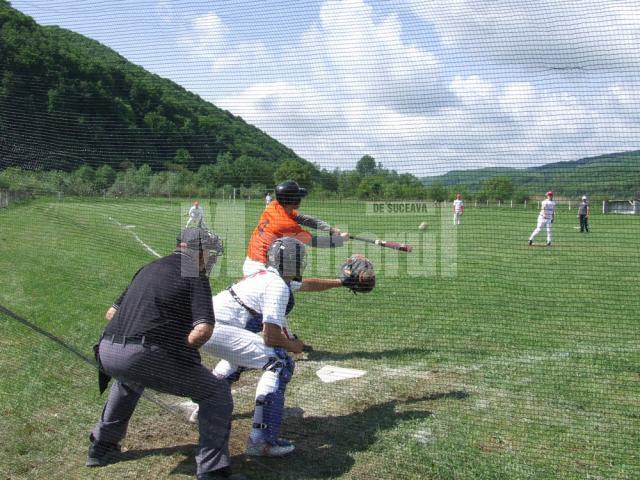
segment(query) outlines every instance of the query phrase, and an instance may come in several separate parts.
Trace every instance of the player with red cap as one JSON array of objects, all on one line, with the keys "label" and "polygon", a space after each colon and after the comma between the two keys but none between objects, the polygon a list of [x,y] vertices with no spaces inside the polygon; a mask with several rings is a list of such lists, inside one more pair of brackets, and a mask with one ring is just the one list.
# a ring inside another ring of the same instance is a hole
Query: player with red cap
[{"label": "player with red cap", "polygon": [[546,194],[547,199],[542,202],[536,229],[532,233],[528,242],[529,246],[533,245],[533,241],[543,227],[546,227],[547,233],[547,246],[551,246],[552,238],[552,224],[555,218],[555,209],[556,205],[553,199],[554,195],[553,191],[548,191]]}]

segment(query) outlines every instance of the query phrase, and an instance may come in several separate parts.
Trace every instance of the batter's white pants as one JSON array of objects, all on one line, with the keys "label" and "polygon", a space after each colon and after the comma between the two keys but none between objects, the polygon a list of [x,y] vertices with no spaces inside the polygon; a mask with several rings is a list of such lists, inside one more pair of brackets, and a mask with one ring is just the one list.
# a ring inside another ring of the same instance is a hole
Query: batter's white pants
[{"label": "batter's white pants", "polygon": [[453,224],[455,225],[459,225],[461,224],[461,220],[462,212],[455,212],[453,218]]},{"label": "batter's white pants", "polygon": [[552,225],[551,218],[546,218],[541,215],[538,217],[538,221],[536,229],[532,233],[529,239],[532,242],[542,229],[542,228],[546,226],[547,234],[547,243],[551,243],[552,239]]}]

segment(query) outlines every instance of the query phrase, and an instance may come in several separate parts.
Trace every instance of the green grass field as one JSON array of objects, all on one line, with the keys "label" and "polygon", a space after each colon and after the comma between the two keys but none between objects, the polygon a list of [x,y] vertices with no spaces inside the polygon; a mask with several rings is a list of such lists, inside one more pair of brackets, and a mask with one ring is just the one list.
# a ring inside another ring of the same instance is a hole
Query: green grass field
[{"label": "green grass field", "polygon": [[[236,387],[232,447],[234,467],[256,479],[453,479],[640,478],[640,249],[640,217],[592,215],[592,234],[580,235],[575,211],[560,210],[554,226],[554,247],[526,246],[537,217],[535,209],[468,209],[459,228],[452,228],[449,210],[432,209],[424,215],[368,215],[364,204],[353,202],[308,202],[302,211],[333,222],[353,233],[411,242],[415,250],[408,255],[355,242],[337,251],[311,251],[309,276],[332,276],[350,252],[366,252],[378,267],[378,286],[372,294],[354,296],[345,289],[301,294],[289,321],[295,332],[316,348],[309,358],[299,361],[288,392],[283,433],[299,447],[288,459],[249,460],[242,453],[250,423],[256,374],[247,374]],[[104,327],[103,314],[140,266],[156,258],[146,247],[162,255],[170,252],[190,201],[40,199],[0,210],[0,269],[2,276],[0,303],[88,355]],[[198,432],[184,418],[143,399],[132,420],[122,461],[94,471],[84,467],[89,433],[107,397],[98,395],[95,370],[72,353],[13,319],[0,314],[0,479],[193,478],[196,469],[192,454]],[[215,293],[240,277],[246,240],[260,213],[261,202],[204,204],[210,223],[226,240],[226,253],[211,282]],[[364,369],[368,373],[357,379],[325,384],[314,373],[324,365]],[[422,233],[416,227],[424,220],[430,226]],[[205,363],[213,365],[216,359],[204,356]]]}]

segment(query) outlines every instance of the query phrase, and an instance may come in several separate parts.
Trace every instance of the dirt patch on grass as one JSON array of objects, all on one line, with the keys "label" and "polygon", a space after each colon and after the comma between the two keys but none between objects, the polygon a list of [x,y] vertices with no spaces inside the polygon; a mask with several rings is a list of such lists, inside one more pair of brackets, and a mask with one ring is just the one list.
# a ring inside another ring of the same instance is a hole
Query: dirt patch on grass
[{"label": "dirt patch on grass", "polygon": [[[429,371],[418,368],[387,369],[381,366],[373,367],[364,377],[330,384],[323,384],[314,374],[323,364],[305,361],[297,363],[296,374],[288,389],[281,436],[296,443],[296,453],[286,459],[248,458],[244,456],[245,443],[251,428],[255,389],[260,372],[245,372],[239,381],[233,385],[235,404],[230,444],[233,468],[258,478],[334,478],[349,473],[355,478],[370,478],[375,472],[363,467],[352,473],[359,452],[366,452],[386,430],[394,429],[401,421],[431,417],[438,402],[464,400],[469,396],[460,385],[462,374],[440,370]],[[129,468],[137,461],[147,464],[151,455],[155,466],[173,474],[193,475],[195,471],[194,453],[198,438],[198,426],[187,422],[188,412],[168,412],[149,405],[150,413],[142,412],[135,415],[124,443],[124,459],[131,461]],[[167,403],[176,404],[186,399],[166,396]]]}]

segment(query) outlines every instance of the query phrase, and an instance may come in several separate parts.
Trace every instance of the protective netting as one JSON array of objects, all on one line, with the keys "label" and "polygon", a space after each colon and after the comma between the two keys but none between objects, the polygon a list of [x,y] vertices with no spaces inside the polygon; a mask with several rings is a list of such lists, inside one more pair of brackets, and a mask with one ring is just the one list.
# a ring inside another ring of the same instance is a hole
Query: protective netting
[{"label": "protective netting", "polygon": [[[210,445],[223,443],[230,417],[229,457],[232,469],[260,479],[631,478],[640,477],[640,330],[639,326],[640,138],[639,16],[638,2],[487,2],[241,1],[0,1],[0,469],[1,478],[187,478],[227,464]],[[224,250],[204,283],[194,272],[198,256],[179,233],[187,226],[205,228],[223,240]],[[375,289],[354,295],[340,280],[344,261],[353,254],[363,254],[375,268]],[[121,380],[100,396],[93,347],[102,338],[108,310],[113,317],[100,346],[103,371]],[[268,255],[266,249],[282,235],[299,239],[307,257],[286,242]],[[218,319],[210,341],[199,350],[206,370],[194,368],[194,348],[209,337],[213,315]],[[96,442],[88,460],[109,464],[93,470],[85,466],[91,431]],[[103,455],[118,442],[123,452]],[[254,455],[286,453],[281,459]]]}]

